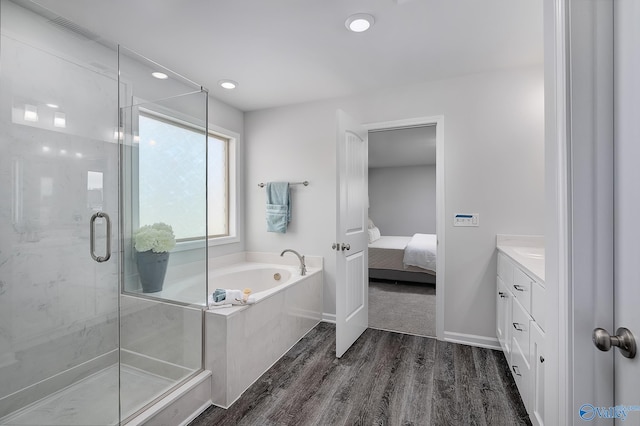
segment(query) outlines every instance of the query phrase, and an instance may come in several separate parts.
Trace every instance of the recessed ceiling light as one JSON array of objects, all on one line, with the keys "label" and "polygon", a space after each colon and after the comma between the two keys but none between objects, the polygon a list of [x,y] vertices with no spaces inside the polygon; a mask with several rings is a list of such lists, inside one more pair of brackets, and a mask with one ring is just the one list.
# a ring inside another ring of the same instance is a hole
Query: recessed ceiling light
[{"label": "recessed ceiling light", "polygon": [[375,23],[375,19],[371,14],[360,13],[349,16],[345,23],[346,28],[354,32],[363,32],[367,30]]},{"label": "recessed ceiling light", "polygon": [[238,85],[238,83],[232,80],[225,79],[219,81],[218,84],[225,89],[230,90],[235,89]]},{"label": "recessed ceiling light", "polygon": [[160,72],[152,72],[152,74],[151,75],[156,78],[159,79],[163,80],[168,78],[168,75],[164,73]]},{"label": "recessed ceiling light", "polygon": [[60,107],[56,104],[51,103],[47,103],[46,106],[50,108],[55,109],[59,108]]}]

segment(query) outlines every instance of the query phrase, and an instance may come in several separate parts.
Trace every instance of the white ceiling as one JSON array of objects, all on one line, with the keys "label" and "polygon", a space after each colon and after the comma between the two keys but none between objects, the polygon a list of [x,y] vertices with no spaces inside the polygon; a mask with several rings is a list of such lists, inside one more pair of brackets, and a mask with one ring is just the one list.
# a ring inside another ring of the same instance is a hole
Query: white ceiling
[{"label": "white ceiling", "polygon": [[[207,87],[213,96],[244,111],[253,110],[343,96],[490,70],[541,64],[543,59],[542,32],[542,2],[538,0],[137,0],[36,0],[40,4],[109,40],[117,42]],[[370,31],[358,34],[347,32],[344,23],[348,15],[360,12],[371,13],[377,21]],[[229,92],[216,85],[224,77],[240,83],[236,90]]]},{"label": "white ceiling", "polygon": [[413,128],[399,129],[387,131],[373,132],[369,132],[369,168],[394,167],[436,165],[436,126],[424,126]]}]

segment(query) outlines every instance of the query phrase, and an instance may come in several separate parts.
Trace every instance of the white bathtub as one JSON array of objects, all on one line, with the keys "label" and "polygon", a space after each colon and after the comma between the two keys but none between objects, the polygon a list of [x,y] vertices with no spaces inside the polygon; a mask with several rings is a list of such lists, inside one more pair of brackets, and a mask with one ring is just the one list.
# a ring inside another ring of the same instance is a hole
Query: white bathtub
[{"label": "white bathtub", "polygon": [[[216,288],[237,289],[252,288],[252,294],[256,300],[255,304],[212,309],[205,312],[205,369],[212,371],[212,402],[226,409],[256,380],[309,331],[321,321],[322,314],[323,290],[322,257],[307,257],[307,275],[301,277],[297,258],[281,257],[277,254],[265,253],[244,253],[239,263],[237,254],[228,257],[236,263],[224,264],[224,259],[216,259],[215,264],[210,266],[209,277],[209,291],[213,292]],[[274,274],[279,274],[281,279],[274,279]]]},{"label": "white bathtub", "polygon": [[[208,279],[209,293],[213,293],[215,289],[230,289],[243,290],[247,288],[251,289],[251,293],[256,301],[256,303],[272,294],[277,292],[290,285],[292,285],[304,278],[299,272],[299,268],[274,264],[270,264],[251,262],[244,262],[232,266],[210,270]],[[313,274],[318,268],[311,268],[307,275]]]},{"label": "white bathtub", "polygon": [[[243,290],[247,288],[252,290],[252,294],[257,302],[305,278],[300,276],[299,267],[272,263],[254,262],[244,260],[227,266],[211,268],[208,273],[208,290],[204,287],[205,278],[203,273],[198,274],[186,273],[178,279],[172,279],[170,284],[165,286],[162,291],[148,294],[152,296],[205,307],[207,296],[212,293],[218,288]],[[316,267],[307,267],[307,275],[311,275],[322,268]],[[180,271],[171,271],[175,275]]]}]

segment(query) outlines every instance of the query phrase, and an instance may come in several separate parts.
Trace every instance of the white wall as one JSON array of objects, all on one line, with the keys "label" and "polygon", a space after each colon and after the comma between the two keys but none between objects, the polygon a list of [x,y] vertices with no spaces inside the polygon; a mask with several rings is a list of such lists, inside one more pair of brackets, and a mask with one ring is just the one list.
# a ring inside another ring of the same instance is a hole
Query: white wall
[{"label": "white wall", "polygon": [[369,168],[369,216],[381,231],[382,235],[410,236],[416,233],[436,234],[436,166],[406,166],[404,167]]},{"label": "white wall", "polygon": [[244,127],[244,114],[239,110],[209,96],[208,109],[209,125],[217,126],[212,130],[221,131],[225,130],[235,133],[238,138],[236,142],[237,154],[237,161],[236,165],[237,169],[237,198],[238,218],[236,226],[236,230],[239,241],[222,245],[209,246],[209,258],[243,251],[245,250],[244,209],[245,198],[243,194],[245,186],[244,175],[244,158],[245,154]]},{"label": "white wall", "polygon": [[[336,109],[341,108],[365,123],[379,122],[426,116],[444,115],[446,240],[445,331],[495,339],[495,311],[494,292],[496,271],[495,238],[497,233],[542,234],[544,197],[543,71],[541,67],[508,70],[377,91],[365,95],[245,113],[246,163],[246,246],[248,250],[275,251],[290,247],[307,254],[324,256],[326,262],[324,310],[329,315],[335,314],[335,253],[330,248],[335,237],[336,163],[335,159]],[[289,232],[283,235],[267,234],[264,222],[264,191],[256,186],[258,182],[279,179],[294,181],[308,179],[312,185],[295,189],[293,193],[293,218]],[[479,212],[481,226],[477,228],[452,228],[452,216],[458,212]]]}]

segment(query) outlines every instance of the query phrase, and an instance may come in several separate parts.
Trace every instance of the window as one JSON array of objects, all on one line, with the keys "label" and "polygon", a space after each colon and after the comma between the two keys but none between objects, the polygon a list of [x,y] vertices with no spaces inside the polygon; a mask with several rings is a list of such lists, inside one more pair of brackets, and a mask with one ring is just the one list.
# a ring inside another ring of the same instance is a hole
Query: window
[{"label": "window", "polygon": [[[216,238],[229,236],[233,234],[230,217],[231,184],[230,173],[231,167],[230,163],[232,143],[230,138],[210,132],[205,146],[204,129],[154,113],[141,112],[139,116],[139,224],[143,225],[163,222],[172,225],[178,242],[204,239],[205,232],[205,216],[209,238]],[[208,200],[208,214],[206,209]]]}]

